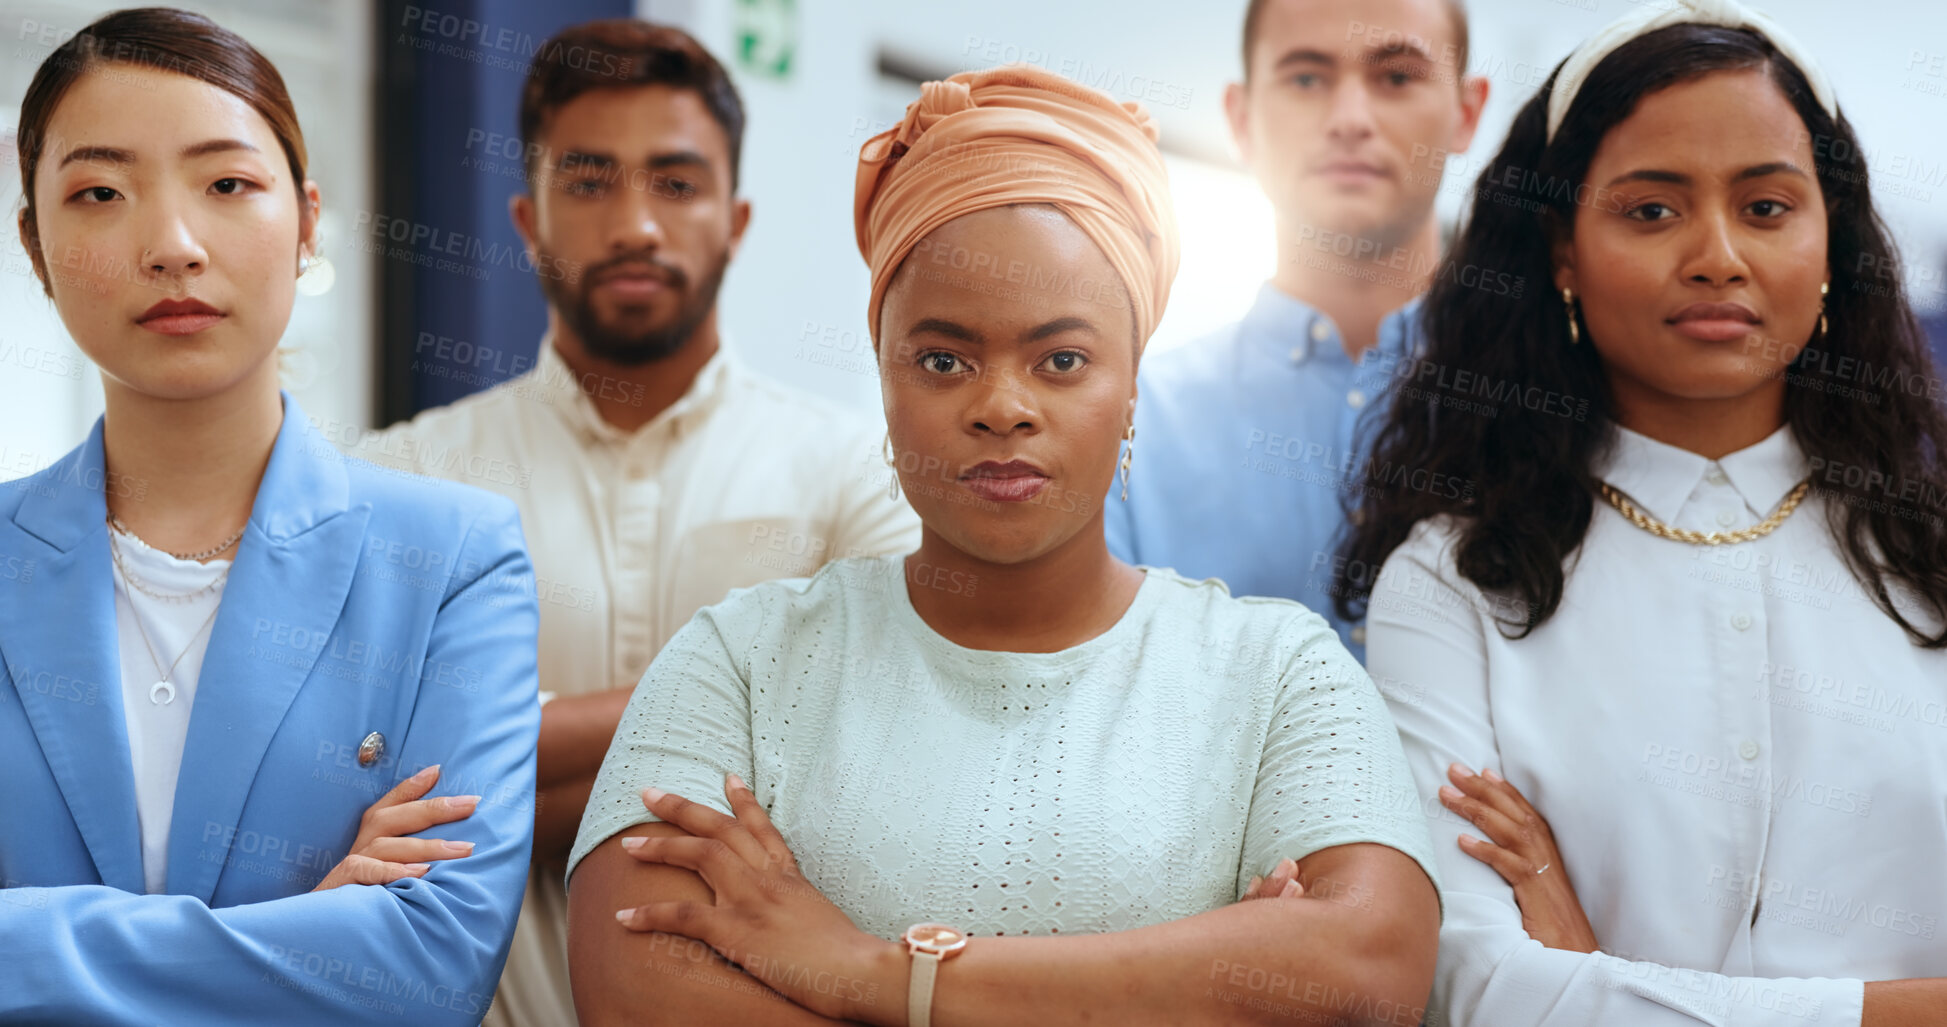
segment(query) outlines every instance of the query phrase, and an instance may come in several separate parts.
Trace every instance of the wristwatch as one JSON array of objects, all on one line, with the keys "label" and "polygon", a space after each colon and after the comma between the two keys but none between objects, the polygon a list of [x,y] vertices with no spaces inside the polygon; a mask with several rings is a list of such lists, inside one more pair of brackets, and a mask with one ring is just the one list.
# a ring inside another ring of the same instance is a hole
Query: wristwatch
[{"label": "wristwatch", "polygon": [[908,1003],[908,1027],[930,1027],[930,1013],[936,975],[939,964],[958,955],[966,947],[968,938],[965,932],[953,927],[937,923],[921,923],[908,928],[903,936],[912,958]]}]

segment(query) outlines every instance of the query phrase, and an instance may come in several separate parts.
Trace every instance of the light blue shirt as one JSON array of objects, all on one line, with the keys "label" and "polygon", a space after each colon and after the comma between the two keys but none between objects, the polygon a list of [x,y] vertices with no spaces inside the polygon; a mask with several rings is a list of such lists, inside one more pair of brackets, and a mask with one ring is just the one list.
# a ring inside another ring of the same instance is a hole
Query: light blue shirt
[{"label": "light blue shirt", "polygon": [[[1291,598],[1326,617],[1353,655],[1364,663],[1364,626],[1339,619],[1331,601],[1338,560],[1335,550],[1345,518],[1340,496],[1371,473],[1356,448],[1362,416],[1378,408],[1389,384],[1406,371],[1409,327],[1419,308],[1418,300],[1383,319],[1375,346],[1353,362],[1332,319],[1266,283],[1244,319],[1183,346],[1145,356],[1140,368],[1134,455],[1126,503],[1118,480],[1106,501],[1106,535],[1111,552],[1127,562],[1171,568],[1193,579],[1220,578],[1233,594]],[[1380,425],[1367,423],[1367,436]]]}]

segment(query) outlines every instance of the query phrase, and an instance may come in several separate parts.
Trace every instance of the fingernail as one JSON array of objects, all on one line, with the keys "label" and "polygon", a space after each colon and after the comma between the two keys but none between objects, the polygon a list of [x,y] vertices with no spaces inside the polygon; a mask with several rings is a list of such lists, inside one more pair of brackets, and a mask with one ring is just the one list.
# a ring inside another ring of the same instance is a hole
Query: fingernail
[{"label": "fingernail", "polygon": [[437,773],[440,765],[435,764],[425,767],[413,775],[413,780],[422,780]]},{"label": "fingernail", "polygon": [[416,863],[412,864],[407,864],[407,869],[417,874],[423,874],[431,869],[431,865],[423,863]]},{"label": "fingernail", "polygon": [[1440,796],[1445,799],[1453,800],[1461,798],[1463,794],[1457,789],[1449,785],[1442,785],[1439,790]]},{"label": "fingernail", "polygon": [[451,851],[470,853],[474,847],[474,843],[466,841],[460,841],[448,840],[442,842],[443,847]]},{"label": "fingernail", "polygon": [[618,910],[615,915],[618,922],[627,922],[633,917],[634,909],[626,909]]},{"label": "fingernail", "polygon": [[1450,765],[1448,773],[1463,777],[1473,776],[1473,772],[1468,767],[1461,763],[1455,762]]},{"label": "fingernail", "polygon": [[1500,782],[1504,779],[1494,770],[1489,768],[1483,770],[1482,775],[1488,780],[1494,782]]},{"label": "fingernail", "polygon": [[749,790],[748,786],[739,775],[732,773],[728,775],[728,779],[732,787],[745,790]]},{"label": "fingernail", "polygon": [[1281,892],[1280,897],[1287,898],[1296,897],[1299,893],[1299,887],[1296,881],[1292,880],[1287,882]]},{"label": "fingernail", "polygon": [[1478,843],[1479,840],[1470,835],[1463,834],[1459,836],[1459,841],[1463,846],[1469,843]]},{"label": "fingernail", "polygon": [[1277,872],[1288,876],[1294,876],[1298,870],[1295,861],[1290,858],[1284,858],[1278,865]]},{"label": "fingernail", "polygon": [[659,789],[652,787],[647,787],[642,790],[642,794],[646,801],[651,802],[656,802],[662,799],[667,793]]},{"label": "fingernail", "polygon": [[470,808],[478,804],[482,796],[478,795],[449,796],[446,800],[448,806],[455,809],[465,807]]},{"label": "fingernail", "polygon": [[639,850],[647,840],[641,837],[629,837],[622,839],[621,844],[624,849],[631,852]]}]

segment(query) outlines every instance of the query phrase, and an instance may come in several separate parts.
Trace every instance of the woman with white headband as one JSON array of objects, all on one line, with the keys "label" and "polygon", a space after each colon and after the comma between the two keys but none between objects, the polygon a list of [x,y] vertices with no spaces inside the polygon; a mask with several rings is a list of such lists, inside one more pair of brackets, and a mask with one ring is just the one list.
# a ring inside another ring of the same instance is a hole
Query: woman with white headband
[{"label": "woman with white headband", "polygon": [[[1433,1007],[1452,1025],[1938,1025],[1947,1000],[1947,422],[1936,402],[1940,384],[1899,283],[1899,259],[1873,209],[1858,143],[1817,66],[1773,23],[1732,3],[1689,3],[1633,14],[1576,51],[1517,116],[1505,146],[1485,172],[1455,252],[1426,302],[1427,342],[1376,440],[1373,466],[1413,472],[1377,476],[1344,547],[1347,611],[1369,607],[1369,670],[1385,688],[1431,818],[1447,902]],[[1467,287],[1489,270],[1530,283],[1516,298]],[[1468,483],[1459,498],[1411,482],[1441,475]]]}]

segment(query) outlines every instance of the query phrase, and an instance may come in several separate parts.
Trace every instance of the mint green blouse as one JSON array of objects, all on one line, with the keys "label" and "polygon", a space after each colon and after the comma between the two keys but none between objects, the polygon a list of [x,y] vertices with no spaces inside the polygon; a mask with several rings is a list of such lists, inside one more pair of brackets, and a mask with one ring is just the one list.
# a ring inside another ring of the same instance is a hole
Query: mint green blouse
[{"label": "mint green blouse", "polygon": [[[1289,600],[1230,596],[1220,581],[1197,582],[1151,567],[1127,612],[1109,630],[1079,645],[1049,654],[973,650],[949,642],[920,619],[909,599],[900,556],[833,561],[812,577],[765,582],[700,611],[664,648],[640,681],[597,778],[569,863],[569,875],[589,851],[629,825],[652,821],[638,794],[651,785],[724,810],[723,775],[735,771],[752,785],[813,884],[867,932],[892,940],[915,922],[935,919],[981,935],[1109,932],[1179,919],[1236,901],[1253,875],[1327,847],[1360,842],[1388,845],[1410,856],[1437,882],[1425,819],[1389,713],[1376,688],[1324,619]],[[967,575],[933,585],[966,594],[983,584]]]}]

